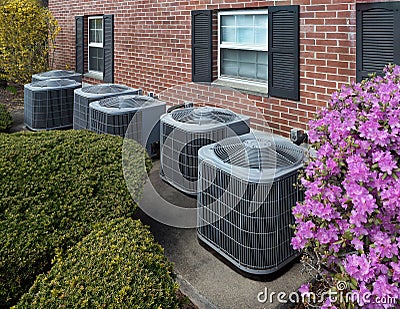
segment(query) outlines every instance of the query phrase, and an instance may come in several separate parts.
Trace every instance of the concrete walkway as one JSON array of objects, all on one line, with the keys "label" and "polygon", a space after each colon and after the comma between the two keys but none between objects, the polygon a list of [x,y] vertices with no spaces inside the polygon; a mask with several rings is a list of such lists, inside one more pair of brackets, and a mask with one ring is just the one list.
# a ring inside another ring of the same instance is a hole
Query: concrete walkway
[{"label": "concrete walkway", "polygon": [[[136,216],[149,226],[156,240],[164,247],[166,256],[174,263],[181,289],[193,302],[201,308],[242,309],[248,308],[257,309],[272,309],[280,306],[276,294],[280,292],[290,293],[297,290],[299,286],[307,280],[306,276],[301,274],[301,266],[299,262],[294,263],[275,276],[264,282],[246,278],[232,269],[198,243],[196,229],[184,229],[171,227],[155,221],[140,210]],[[183,207],[196,207],[196,199],[183,194],[161,180],[159,176],[159,161],[155,161],[150,177],[151,184],[163,198],[176,205]],[[257,295],[266,290],[276,293],[273,302],[259,303]],[[153,203],[149,200],[141,202],[144,203]]]},{"label": "concrete walkway", "polygon": [[13,118],[13,124],[9,132],[11,133],[27,130],[24,124],[24,110],[22,109],[18,109],[20,110],[15,110],[11,111],[11,114]]}]

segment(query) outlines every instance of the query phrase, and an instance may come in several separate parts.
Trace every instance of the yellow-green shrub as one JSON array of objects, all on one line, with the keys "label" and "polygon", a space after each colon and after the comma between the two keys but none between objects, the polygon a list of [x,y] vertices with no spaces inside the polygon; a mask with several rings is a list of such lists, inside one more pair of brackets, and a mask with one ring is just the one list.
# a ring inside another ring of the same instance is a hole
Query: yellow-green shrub
[{"label": "yellow-green shrub", "polygon": [[42,6],[38,0],[0,0],[0,79],[4,79],[10,81],[20,83],[26,83],[30,81],[32,74],[48,70],[49,66],[49,55],[54,46],[53,42],[59,30],[56,20],[52,16],[48,9]]},{"label": "yellow-green shrub", "polygon": [[48,273],[39,276],[32,287],[15,308],[107,308],[129,309],[134,308],[171,308],[178,308],[179,303],[176,294],[178,288],[172,272],[172,265],[166,258],[160,245],[156,244],[149,230],[142,225],[140,221],[135,221],[131,219],[117,219],[106,223],[98,224],[90,234],[65,254],[59,255],[55,258],[56,263]]},{"label": "yellow-green shrub", "polygon": [[[130,217],[135,211],[137,207],[127,189],[122,169],[122,138],[109,135],[101,135],[90,132],[89,131],[53,131],[34,133],[0,134],[0,308],[8,307],[16,303],[23,294],[28,291],[37,276],[49,269],[56,250],[65,250],[78,242],[92,230],[94,224],[118,218]],[[136,181],[137,195],[143,189],[146,173],[144,161],[146,157],[144,148],[132,141],[129,145],[134,153],[126,164],[131,164],[131,181]]]},{"label": "yellow-green shrub", "polygon": [[13,121],[12,117],[10,113],[3,104],[0,103],[0,132],[5,131],[7,131],[11,126],[13,122]]}]

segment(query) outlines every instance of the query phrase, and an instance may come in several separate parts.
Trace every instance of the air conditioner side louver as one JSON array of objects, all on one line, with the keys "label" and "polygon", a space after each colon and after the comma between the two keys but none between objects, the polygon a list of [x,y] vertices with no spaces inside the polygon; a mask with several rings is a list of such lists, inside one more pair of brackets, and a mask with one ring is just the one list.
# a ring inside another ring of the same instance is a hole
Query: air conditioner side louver
[{"label": "air conditioner side louver", "polygon": [[155,157],[159,155],[160,128],[159,122],[160,118],[166,111],[166,105],[165,103],[150,97],[138,95],[125,95],[123,96],[110,97],[89,104],[89,129],[97,133],[105,133],[134,139],[145,147],[151,157]]},{"label": "air conditioner side louver", "polygon": [[80,88],[81,84],[74,80],[64,79],[49,79],[24,85],[24,121],[26,126],[32,130],[46,130],[68,128],[72,127],[73,121],[74,90]]}]

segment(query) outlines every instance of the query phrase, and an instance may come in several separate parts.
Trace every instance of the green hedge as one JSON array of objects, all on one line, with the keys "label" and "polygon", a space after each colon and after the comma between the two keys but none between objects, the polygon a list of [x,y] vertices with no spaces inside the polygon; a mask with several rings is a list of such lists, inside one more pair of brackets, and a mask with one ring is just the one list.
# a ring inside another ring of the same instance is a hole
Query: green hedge
[{"label": "green hedge", "polygon": [[68,250],[67,254],[57,256],[56,261],[50,272],[39,276],[32,287],[15,308],[147,308],[178,308],[179,304],[176,294],[178,287],[174,280],[171,263],[165,258],[162,247],[155,243],[152,235],[140,222],[129,219],[117,219],[105,224],[98,225],[91,233],[75,246]]},{"label": "green hedge", "polygon": [[[122,138],[108,135],[100,135],[84,131],[52,131],[50,132],[6,134],[0,134],[0,306],[6,307],[16,303],[23,293],[27,291],[34,281],[37,275],[50,269],[52,259],[56,249],[64,250],[75,244],[91,231],[93,224],[121,217],[131,216],[137,207],[127,189],[122,170]],[[136,179],[138,191],[141,190],[146,174],[143,162],[146,156],[143,148],[137,144],[132,142],[130,146],[135,154],[128,163],[132,166],[131,179]]]},{"label": "green hedge", "polygon": [[3,104],[0,104],[0,132],[3,132],[8,130],[11,126],[13,122],[13,121],[12,117],[10,113]]}]

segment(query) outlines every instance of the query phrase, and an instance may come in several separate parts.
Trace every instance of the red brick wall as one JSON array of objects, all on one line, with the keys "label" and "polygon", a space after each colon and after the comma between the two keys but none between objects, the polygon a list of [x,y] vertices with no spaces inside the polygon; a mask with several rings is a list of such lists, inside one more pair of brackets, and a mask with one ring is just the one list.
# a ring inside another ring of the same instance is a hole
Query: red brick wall
[{"label": "red brick wall", "polygon": [[[58,48],[55,55],[56,68],[74,68],[75,60],[75,15],[86,15],[114,14],[115,28],[114,32],[115,72],[115,82],[128,85],[158,94],[168,88],[191,81],[191,10],[200,9],[253,8],[264,6],[296,4],[300,6],[300,101],[294,101],[248,95],[237,96],[247,104],[242,104],[231,97],[220,104],[240,112],[253,116],[253,123],[260,129],[267,124],[277,133],[287,136],[292,127],[306,128],[307,123],[319,108],[326,105],[331,94],[344,83],[348,83],[355,78],[355,49],[356,21],[355,0],[311,0],[273,1],[217,0],[213,1],[199,0],[123,0],[49,0],[49,7],[62,28],[57,40]],[[255,100],[258,109],[248,104]],[[377,2],[364,0],[359,2]]]}]

